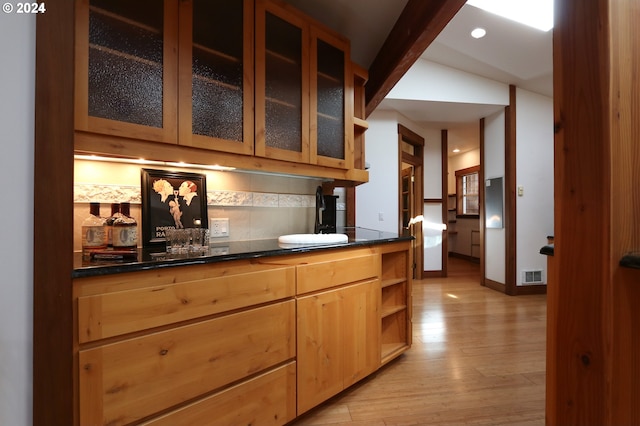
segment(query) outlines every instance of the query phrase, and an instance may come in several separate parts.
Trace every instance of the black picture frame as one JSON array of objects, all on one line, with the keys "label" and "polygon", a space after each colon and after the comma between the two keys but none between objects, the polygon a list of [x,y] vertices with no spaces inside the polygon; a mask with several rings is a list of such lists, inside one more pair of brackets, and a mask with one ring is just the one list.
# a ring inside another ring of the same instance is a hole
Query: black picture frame
[{"label": "black picture frame", "polygon": [[207,206],[206,176],[202,174],[173,171],[149,169],[141,169],[142,223],[143,247],[151,247],[165,244],[165,229],[208,227]]}]

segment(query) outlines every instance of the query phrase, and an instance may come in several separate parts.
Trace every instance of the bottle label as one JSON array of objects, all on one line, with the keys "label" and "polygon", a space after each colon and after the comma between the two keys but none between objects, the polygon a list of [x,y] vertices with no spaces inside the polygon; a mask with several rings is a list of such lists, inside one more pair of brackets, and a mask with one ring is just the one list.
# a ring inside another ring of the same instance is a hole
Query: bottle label
[{"label": "bottle label", "polygon": [[107,237],[106,235],[106,231],[104,226],[82,226],[82,248],[100,248],[105,246]]},{"label": "bottle label", "polygon": [[126,226],[124,227],[113,227],[112,232],[112,241],[113,247],[123,247],[128,248],[137,246],[137,226]]}]

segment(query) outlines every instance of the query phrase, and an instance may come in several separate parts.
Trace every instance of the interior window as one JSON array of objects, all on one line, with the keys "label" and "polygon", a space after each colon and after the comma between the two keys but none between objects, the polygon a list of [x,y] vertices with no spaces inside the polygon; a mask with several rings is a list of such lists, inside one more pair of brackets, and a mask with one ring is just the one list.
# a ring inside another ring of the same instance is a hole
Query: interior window
[{"label": "interior window", "polygon": [[479,166],[475,166],[473,167],[455,171],[456,177],[457,213],[458,216],[479,216]]}]

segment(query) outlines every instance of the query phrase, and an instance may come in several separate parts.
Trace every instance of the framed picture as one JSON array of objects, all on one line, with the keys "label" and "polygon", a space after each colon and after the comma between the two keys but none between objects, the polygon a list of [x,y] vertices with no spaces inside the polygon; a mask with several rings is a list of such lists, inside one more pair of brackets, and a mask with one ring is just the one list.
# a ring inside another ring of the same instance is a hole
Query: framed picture
[{"label": "framed picture", "polygon": [[202,174],[161,170],[141,169],[142,221],[143,247],[165,244],[165,230],[170,229],[193,228],[197,227],[206,228],[208,223],[207,214],[206,176]]}]

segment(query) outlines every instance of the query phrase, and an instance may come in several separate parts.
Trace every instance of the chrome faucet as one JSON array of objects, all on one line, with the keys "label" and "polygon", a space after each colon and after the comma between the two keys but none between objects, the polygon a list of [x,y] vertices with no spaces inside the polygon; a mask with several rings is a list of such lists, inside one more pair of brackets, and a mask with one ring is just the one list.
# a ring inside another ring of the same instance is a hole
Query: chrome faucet
[{"label": "chrome faucet", "polygon": [[322,233],[328,229],[328,226],[321,223],[321,213],[325,208],[325,203],[322,188],[321,186],[318,186],[316,190],[315,220],[314,233],[317,234]]}]

